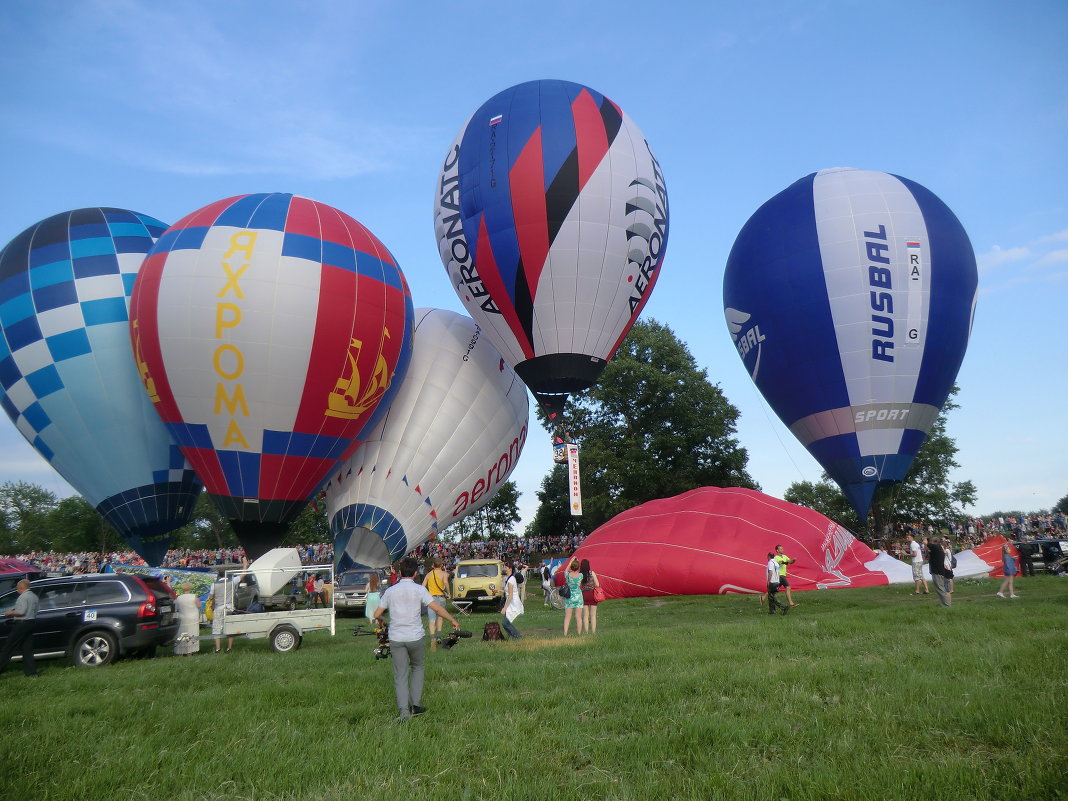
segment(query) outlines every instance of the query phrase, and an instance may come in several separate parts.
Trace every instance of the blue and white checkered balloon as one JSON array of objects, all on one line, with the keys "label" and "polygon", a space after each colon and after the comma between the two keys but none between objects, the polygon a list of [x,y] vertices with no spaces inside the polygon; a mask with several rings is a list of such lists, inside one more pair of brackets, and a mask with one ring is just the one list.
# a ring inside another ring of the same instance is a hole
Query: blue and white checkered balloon
[{"label": "blue and white checkered balloon", "polygon": [[201,486],[155,412],[142,384],[131,346],[128,318],[129,297],[144,256],[167,225],[146,215],[114,208],[86,208],[54,215],[21,232],[0,253],[0,404],[26,439],[149,563],[159,564],[165,555],[172,530],[188,522]]}]

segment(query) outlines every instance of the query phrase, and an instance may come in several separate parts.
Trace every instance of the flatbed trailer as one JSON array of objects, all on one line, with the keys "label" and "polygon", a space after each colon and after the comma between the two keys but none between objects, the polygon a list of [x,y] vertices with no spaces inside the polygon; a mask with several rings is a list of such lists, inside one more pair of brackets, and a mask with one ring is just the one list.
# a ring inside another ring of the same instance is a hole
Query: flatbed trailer
[{"label": "flatbed trailer", "polygon": [[[306,609],[287,609],[251,613],[239,611],[228,612],[217,610],[215,614],[222,614],[223,636],[242,636],[250,639],[267,638],[272,651],[279,653],[288,653],[299,648],[306,632],[328,629],[332,637],[336,631],[336,613],[332,604],[325,607]],[[333,565],[314,565],[301,568],[304,572],[319,573],[332,579]],[[231,574],[238,576],[246,571],[240,570],[227,571],[229,580]]]}]

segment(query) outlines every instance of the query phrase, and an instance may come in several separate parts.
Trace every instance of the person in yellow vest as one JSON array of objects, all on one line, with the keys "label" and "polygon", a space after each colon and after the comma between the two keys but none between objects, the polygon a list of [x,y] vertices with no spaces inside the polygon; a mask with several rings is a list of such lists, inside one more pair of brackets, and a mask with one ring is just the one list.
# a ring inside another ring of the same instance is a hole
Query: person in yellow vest
[{"label": "person in yellow vest", "polygon": [[[448,574],[443,568],[443,561],[441,557],[433,557],[431,569],[426,575],[422,583],[432,597],[435,603],[444,608],[449,595],[448,588]],[[428,607],[428,627],[432,643],[441,636],[442,626],[442,619],[433,609]]]},{"label": "person in yellow vest", "polygon": [[799,605],[793,602],[791,591],[787,576],[787,565],[793,564],[796,560],[785,555],[782,544],[776,546],[774,560],[779,564],[780,576],[779,586],[780,590],[785,589],[787,600],[789,607],[795,607]]}]

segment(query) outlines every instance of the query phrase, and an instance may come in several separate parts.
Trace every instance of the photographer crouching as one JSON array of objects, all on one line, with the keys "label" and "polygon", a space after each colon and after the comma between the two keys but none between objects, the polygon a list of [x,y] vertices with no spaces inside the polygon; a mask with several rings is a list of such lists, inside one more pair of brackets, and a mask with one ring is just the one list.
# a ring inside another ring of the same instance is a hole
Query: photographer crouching
[{"label": "photographer crouching", "polygon": [[380,621],[386,611],[390,611],[389,628],[389,644],[392,658],[396,698],[399,711],[398,721],[404,721],[415,715],[423,714],[426,710],[421,705],[425,668],[425,634],[422,621],[422,607],[427,607],[451,623],[454,629],[459,629],[459,623],[433,599],[428,590],[413,580],[418,572],[418,563],[415,559],[405,558],[398,563],[401,580],[384,591],[374,617]]}]

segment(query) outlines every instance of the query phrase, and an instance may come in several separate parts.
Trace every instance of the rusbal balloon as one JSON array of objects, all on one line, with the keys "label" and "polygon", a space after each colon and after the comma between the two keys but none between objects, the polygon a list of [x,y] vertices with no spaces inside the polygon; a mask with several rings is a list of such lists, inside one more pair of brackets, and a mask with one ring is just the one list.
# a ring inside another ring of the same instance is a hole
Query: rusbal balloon
[{"label": "rusbal balloon", "polygon": [[326,491],[329,520],[335,539],[335,560],[340,570],[356,564],[372,567],[386,566],[448,526],[486,505],[515,468],[526,439],[529,408],[525,387],[476,324],[466,316],[439,309],[417,309],[410,369],[386,414],[353,455],[335,474]]},{"label": "rusbal balloon", "polygon": [[729,256],[724,277],[724,305],[728,328],[747,370],[772,408],[840,486],[863,522],[877,487],[902,481],[950,392],[966,350],[977,293],[978,278],[974,254],[965,230],[949,208],[927,189],[907,179],[880,172],[844,168],[819,171],[800,180],[764,204],[743,227]]},{"label": "rusbal balloon", "polygon": [[113,208],[84,208],[51,216],[18,235],[0,253],[0,403],[18,429],[51,466],[97,510],[149,564],[159,565],[167,552],[171,531],[189,522],[201,485],[146,398],[135,366],[128,333],[128,299],[145,255],[167,225],[144,214]]},{"label": "rusbal balloon", "polygon": [[412,311],[409,289],[392,255],[365,227],[339,210],[306,198],[278,193],[240,196],[219,201],[191,214],[166,231],[146,259],[132,297],[130,332],[146,391],[222,513],[229,519],[251,559],[277,545],[284,531],[338,460],[348,456],[380,405],[389,403],[410,358]]},{"label": "rusbal balloon", "polygon": [[572,393],[592,386],[645,304],[664,260],[668,233],[668,199],[661,169],[641,131],[617,105],[593,89],[568,81],[544,80],[524,83],[500,92],[480,107],[463,127],[444,159],[435,197],[435,230],[442,260],[453,285],[468,311],[553,417]]}]

